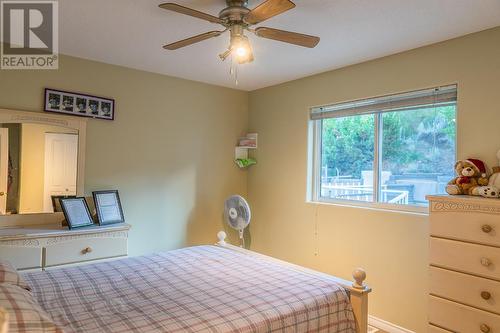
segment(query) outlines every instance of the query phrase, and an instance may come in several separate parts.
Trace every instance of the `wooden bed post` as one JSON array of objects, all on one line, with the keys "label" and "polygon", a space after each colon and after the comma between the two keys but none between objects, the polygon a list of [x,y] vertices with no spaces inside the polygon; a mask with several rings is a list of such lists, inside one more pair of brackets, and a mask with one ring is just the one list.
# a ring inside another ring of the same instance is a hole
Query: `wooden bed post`
[{"label": "wooden bed post", "polygon": [[268,259],[280,262],[280,263],[288,265],[306,272],[320,274],[333,280],[349,291],[351,304],[356,322],[356,328],[358,333],[368,333],[368,295],[371,291],[371,288],[365,285],[364,282],[366,278],[366,273],[364,269],[360,268],[355,269],[352,274],[354,282],[343,279],[296,265],[277,259],[244,249],[228,244],[225,240],[227,236],[224,231],[220,231],[217,235],[218,241],[215,245],[232,249],[236,251],[262,256]]},{"label": "wooden bed post", "polygon": [[356,319],[357,327],[357,331],[361,333],[367,333],[368,329],[368,293],[372,291],[370,288],[364,285],[364,281],[366,278],[366,273],[362,268],[357,268],[352,274],[354,281],[352,284],[352,288],[350,288],[350,298],[353,311]]},{"label": "wooden bed post", "polygon": [[8,314],[5,309],[4,309],[0,307],[0,333],[7,333],[8,331],[8,321],[9,317]]},{"label": "wooden bed post", "polygon": [[226,236],[227,238],[227,234],[223,231],[219,231],[217,234],[218,242],[216,244],[220,246],[225,246],[227,243],[225,241]]}]

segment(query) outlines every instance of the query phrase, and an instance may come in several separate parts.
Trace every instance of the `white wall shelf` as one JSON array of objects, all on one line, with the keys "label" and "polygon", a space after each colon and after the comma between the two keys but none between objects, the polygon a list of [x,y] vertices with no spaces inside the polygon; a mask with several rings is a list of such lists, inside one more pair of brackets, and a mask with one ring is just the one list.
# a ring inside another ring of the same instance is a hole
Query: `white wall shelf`
[{"label": "white wall shelf", "polygon": [[235,147],[235,163],[241,168],[246,168],[254,164],[256,164],[256,160],[252,158],[249,158],[248,153],[249,149],[257,149],[258,145],[257,143],[258,137],[258,133],[248,133],[246,136],[239,139],[238,142],[239,145]]}]

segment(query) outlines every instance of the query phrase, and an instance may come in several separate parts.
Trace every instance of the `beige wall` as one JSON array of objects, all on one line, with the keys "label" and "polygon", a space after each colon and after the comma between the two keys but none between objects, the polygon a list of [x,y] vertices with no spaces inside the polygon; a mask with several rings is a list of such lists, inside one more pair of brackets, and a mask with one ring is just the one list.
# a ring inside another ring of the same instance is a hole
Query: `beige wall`
[{"label": "beige wall", "polygon": [[258,165],[250,170],[248,181],[249,200],[253,208],[253,219],[251,227],[252,249],[347,278],[357,265],[368,270],[368,281],[374,288],[370,306],[371,314],[418,332],[425,332],[428,242],[427,238],[428,220],[426,216],[328,205],[317,205],[306,203],[307,142],[308,108],[312,106],[407,91],[458,82],[458,158],[479,157],[493,165],[497,163],[495,155],[500,146],[500,104],[496,98],[500,91],[500,27],[491,30],[303,79],[256,91],[250,94],[250,130],[259,133],[259,148],[256,153]]},{"label": "beige wall", "polygon": [[0,71],[0,108],[16,109],[40,112],[43,108],[43,88],[48,87],[116,98],[116,121],[89,120],[87,134],[85,190],[88,194],[97,189],[119,189],[126,219],[132,226],[130,233],[130,254],[135,255],[162,249],[169,249],[193,243],[209,243],[214,241],[216,233],[222,226],[222,207],[224,198],[232,193],[246,194],[246,173],[238,169],[233,163],[235,142],[246,131],[248,116],[248,94],[243,92],[71,57],[61,56],[58,71]]}]

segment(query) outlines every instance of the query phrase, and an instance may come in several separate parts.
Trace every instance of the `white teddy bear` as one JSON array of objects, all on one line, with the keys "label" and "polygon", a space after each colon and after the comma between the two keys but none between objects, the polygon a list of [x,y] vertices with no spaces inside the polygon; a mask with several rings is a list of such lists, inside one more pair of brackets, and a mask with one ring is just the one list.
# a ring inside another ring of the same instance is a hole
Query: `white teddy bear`
[{"label": "white teddy bear", "polygon": [[[500,167],[494,167],[493,169],[493,173],[489,179],[489,183],[488,184],[489,186],[493,186],[499,188],[500,188]],[[499,166],[500,164],[500,149],[497,153],[497,157],[499,161]]]},{"label": "white teddy bear", "polygon": [[[500,167],[494,167],[493,170],[493,174],[490,176],[489,181],[487,186],[478,187],[476,191],[478,195],[489,198],[499,198],[500,196]],[[499,166],[500,164],[500,149],[497,153],[497,157],[499,161]]]},{"label": "white teddy bear", "polygon": [[484,197],[491,198],[496,198],[500,197],[500,189],[494,186],[482,186],[484,187],[480,187],[478,191],[478,194]]}]

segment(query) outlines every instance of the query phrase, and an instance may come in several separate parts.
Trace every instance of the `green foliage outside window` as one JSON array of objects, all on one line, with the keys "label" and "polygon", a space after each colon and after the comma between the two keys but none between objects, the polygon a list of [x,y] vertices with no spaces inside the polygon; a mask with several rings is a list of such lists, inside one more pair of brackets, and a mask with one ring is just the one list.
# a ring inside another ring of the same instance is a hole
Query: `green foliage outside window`
[{"label": "green foliage outside window", "polygon": [[[382,171],[390,171],[392,175],[419,174],[428,174],[445,175],[452,174],[455,157],[455,130],[456,106],[435,107],[404,111],[382,113]],[[322,124],[322,159],[323,173],[326,166],[329,176],[341,176],[361,179],[361,170],[373,170],[375,115],[361,115],[341,118],[323,119]]]}]

